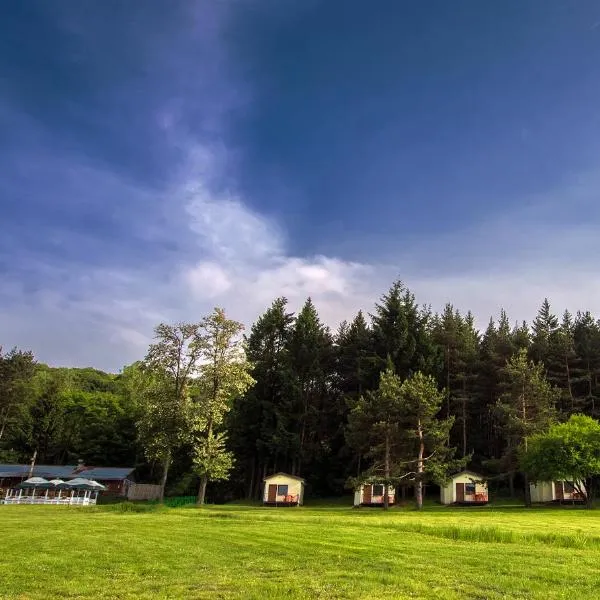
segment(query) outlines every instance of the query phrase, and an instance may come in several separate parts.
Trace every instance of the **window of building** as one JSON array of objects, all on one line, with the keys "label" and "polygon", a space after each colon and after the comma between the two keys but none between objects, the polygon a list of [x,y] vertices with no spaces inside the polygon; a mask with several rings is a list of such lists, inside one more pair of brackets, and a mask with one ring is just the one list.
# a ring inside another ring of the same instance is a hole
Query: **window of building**
[{"label": "window of building", "polygon": [[280,496],[287,496],[288,494],[288,486],[287,484],[285,485],[278,485],[277,490],[277,495]]},{"label": "window of building", "polygon": [[576,491],[572,482],[565,481],[564,484],[564,493],[568,494],[572,494]]},{"label": "window of building", "polygon": [[474,495],[476,491],[474,483],[466,483],[465,486],[465,494],[470,495]]},{"label": "window of building", "polygon": [[384,486],[381,484],[374,484],[373,487],[373,496],[382,496],[384,492]]}]

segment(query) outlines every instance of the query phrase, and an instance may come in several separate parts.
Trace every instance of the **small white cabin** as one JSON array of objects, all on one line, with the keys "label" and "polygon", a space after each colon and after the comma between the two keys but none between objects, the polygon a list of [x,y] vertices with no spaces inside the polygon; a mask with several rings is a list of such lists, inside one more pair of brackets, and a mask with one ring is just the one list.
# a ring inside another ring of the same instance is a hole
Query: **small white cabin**
[{"label": "small white cabin", "polygon": [[[364,483],[355,491],[354,500],[354,506],[383,506],[384,502],[384,485],[381,483]],[[393,486],[388,486],[388,501],[389,505],[393,505],[395,502],[395,490]]]},{"label": "small white cabin", "polygon": [[445,486],[441,486],[441,503],[446,505],[455,503],[460,504],[484,504],[488,502],[488,486],[482,475],[469,471],[463,471],[453,476]]},{"label": "small white cabin", "polygon": [[[583,501],[584,499],[580,492],[576,489],[573,482],[565,481],[543,481],[530,484],[530,489],[531,501],[535,503],[570,501]],[[578,486],[585,489],[584,483],[578,482]]]},{"label": "small white cabin", "polygon": [[303,478],[280,472],[264,478],[263,504],[270,506],[299,506],[303,504],[305,480]]}]

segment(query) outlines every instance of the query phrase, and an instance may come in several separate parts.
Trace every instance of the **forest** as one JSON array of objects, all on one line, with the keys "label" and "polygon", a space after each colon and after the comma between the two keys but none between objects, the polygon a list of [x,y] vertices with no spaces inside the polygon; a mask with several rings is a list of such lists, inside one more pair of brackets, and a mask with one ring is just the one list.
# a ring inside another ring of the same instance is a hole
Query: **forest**
[{"label": "forest", "polygon": [[154,341],[145,357],[114,375],[89,368],[55,368],[37,362],[28,349],[0,350],[0,462],[30,462],[34,453],[39,464],[71,464],[80,459],[89,465],[136,466],[139,480],[162,483],[167,496],[198,492],[199,501],[219,502],[238,498],[259,499],[263,477],[281,470],[304,477],[312,497],[343,495],[360,480],[377,479],[396,484],[418,496],[426,485],[440,481],[449,472],[466,466],[489,476],[495,487],[509,495],[522,494],[527,475],[522,473],[519,456],[525,442],[578,414],[597,419],[600,411],[600,323],[590,312],[556,314],[546,299],[532,322],[513,323],[503,310],[480,332],[470,311],[463,314],[449,304],[439,314],[419,302],[402,282],[396,281],[367,314],[361,312],[333,332],[322,321],[310,297],[296,314],[290,311],[285,298],[276,298],[250,328],[229,319],[221,308],[195,323],[156,326]]}]

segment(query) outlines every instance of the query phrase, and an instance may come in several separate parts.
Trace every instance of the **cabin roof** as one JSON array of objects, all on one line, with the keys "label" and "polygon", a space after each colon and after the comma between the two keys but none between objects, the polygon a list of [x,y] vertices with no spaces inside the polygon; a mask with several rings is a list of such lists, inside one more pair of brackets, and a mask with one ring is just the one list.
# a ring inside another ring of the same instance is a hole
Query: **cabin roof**
[{"label": "cabin roof", "polygon": [[30,465],[20,464],[0,464],[0,478],[20,478],[22,477],[29,478],[31,469],[31,476],[42,477],[48,479],[58,478],[63,479],[72,479],[78,477],[84,477],[88,479],[92,479],[111,480],[118,481],[126,479],[132,474],[135,469],[134,467],[125,467],[121,468],[113,467],[98,467],[78,465],[65,465],[61,466],[51,465],[35,465],[32,470]]},{"label": "cabin roof", "polygon": [[470,475],[477,479],[482,480],[487,479],[482,475],[480,474],[470,470],[463,470],[457,473],[456,473],[451,476],[451,479],[454,479],[459,476],[464,475]]},{"label": "cabin roof", "polygon": [[304,478],[286,473],[282,472],[278,472],[264,478],[264,482],[265,481],[272,479],[276,477],[281,476],[296,480],[303,482],[305,481]]}]

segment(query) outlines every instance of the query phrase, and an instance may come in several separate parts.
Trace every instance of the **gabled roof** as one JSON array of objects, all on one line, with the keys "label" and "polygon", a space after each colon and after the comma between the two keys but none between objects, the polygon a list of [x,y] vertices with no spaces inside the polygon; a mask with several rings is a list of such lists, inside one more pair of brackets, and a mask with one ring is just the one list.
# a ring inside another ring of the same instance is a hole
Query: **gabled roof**
[{"label": "gabled roof", "polygon": [[[50,465],[34,465],[32,472],[32,476],[43,477],[47,479],[59,478],[67,480],[77,477],[84,477],[88,479],[101,480],[123,480],[128,478],[136,468],[132,467],[119,468],[109,467],[89,467],[78,465],[66,465],[62,466]],[[30,465],[6,464],[0,464],[0,478],[15,478],[28,477],[31,469]]]},{"label": "gabled roof", "polygon": [[476,479],[481,480],[483,480],[487,478],[480,474],[470,470],[464,470],[459,472],[452,475],[450,479],[453,479],[461,475],[469,475]]},{"label": "gabled roof", "polygon": [[298,476],[288,474],[288,473],[281,472],[277,472],[264,478],[264,481],[274,478],[278,476],[281,476],[296,480],[303,482],[305,481],[304,479]]},{"label": "gabled roof", "polygon": [[99,480],[118,480],[127,479],[135,469],[132,467],[119,468],[109,467],[86,467],[77,470],[77,475],[88,479]]}]

